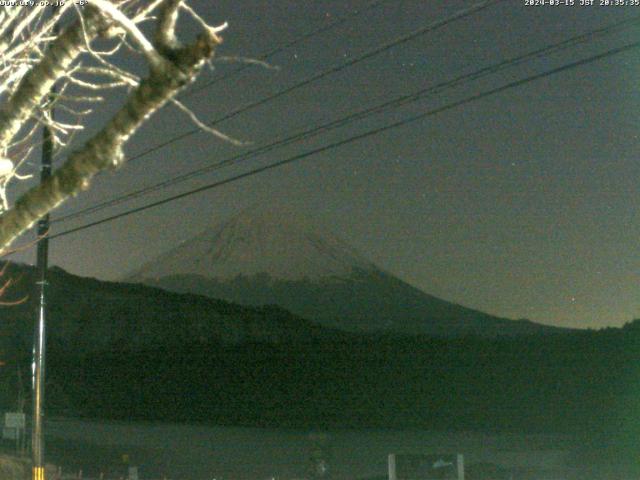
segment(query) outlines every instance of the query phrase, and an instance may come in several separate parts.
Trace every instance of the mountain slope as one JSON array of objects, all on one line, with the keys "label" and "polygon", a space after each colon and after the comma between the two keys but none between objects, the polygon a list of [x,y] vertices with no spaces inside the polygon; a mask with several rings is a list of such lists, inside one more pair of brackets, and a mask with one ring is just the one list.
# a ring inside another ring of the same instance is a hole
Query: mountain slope
[{"label": "mountain slope", "polygon": [[525,321],[515,321],[496,317],[439,299],[423,292],[377,267],[345,242],[311,224],[305,219],[299,219],[287,212],[257,209],[245,211],[239,215],[209,229],[145,265],[128,277],[128,281],[139,282],[174,291],[196,293],[248,305],[277,304],[296,314],[326,326],[356,332],[390,331],[409,334],[454,335],[472,334],[494,336],[545,332],[555,329]]},{"label": "mountain slope", "polygon": [[[306,342],[321,339],[343,338],[346,334],[320,327],[277,306],[248,307],[192,294],[180,294],[146,286],[103,281],[75,276],[55,267],[48,271],[48,294],[47,341],[51,346],[83,355],[115,350],[136,351],[152,348],[166,349],[194,343],[214,343],[233,345],[243,342]],[[10,356],[19,351],[29,354],[33,338],[33,324],[37,310],[36,271],[34,267],[11,265],[6,275],[17,280],[8,293],[8,300],[28,296],[26,302],[16,306],[0,306],[0,350]]]}]

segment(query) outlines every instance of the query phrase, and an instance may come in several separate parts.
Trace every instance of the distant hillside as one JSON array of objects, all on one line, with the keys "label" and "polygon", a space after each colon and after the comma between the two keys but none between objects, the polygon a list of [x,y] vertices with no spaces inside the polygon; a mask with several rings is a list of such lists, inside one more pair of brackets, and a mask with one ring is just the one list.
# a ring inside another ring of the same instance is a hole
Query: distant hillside
[{"label": "distant hillside", "polygon": [[[328,337],[342,337],[346,334],[317,326],[276,306],[247,307],[194,294],[178,294],[142,285],[108,282],[74,276],[55,266],[48,274],[48,340],[51,344],[80,354],[116,350],[128,351],[214,341],[224,344],[236,344],[246,340],[271,342],[292,341],[299,342]],[[6,296],[9,300],[28,296],[28,301],[21,305],[0,307],[0,349],[12,350],[20,347],[28,352],[31,348],[32,332],[38,297],[35,287],[35,267],[12,265],[6,275],[18,280]]]},{"label": "distant hillside", "polygon": [[283,210],[259,209],[247,210],[225,222],[216,225],[145,265],[126,279],[174,291],[196,293],[245,305],[276,304],[302,317],[326,326],[352,332],[389,332],[446,336],[475,335],[489,336],[531,334],[560,331],[555,327],[497,317],[431,296],[379,268],[338,237],[314,225],[306,218],[301,219]]},{"label": "distant hillside", "polygon": [[394,332],[415,335],[421,334],[449,337],[467,335],[476,335],[488,337],[551,333],[570,330],[534,323],[527,320],[516,321],[497,317],[447,302],[427,294],[382,271],[369,272],[355,271],[343,279],[291,280],[274,279],[267,274],[259,274],[249,277],[241,276],[225,281],[193,275],[174,275],[146,280],[144,284],[182,293],[196,293],[237,303],[256,306],[271,303],[284,306],[288,310],[326,326],[352,332]]}]

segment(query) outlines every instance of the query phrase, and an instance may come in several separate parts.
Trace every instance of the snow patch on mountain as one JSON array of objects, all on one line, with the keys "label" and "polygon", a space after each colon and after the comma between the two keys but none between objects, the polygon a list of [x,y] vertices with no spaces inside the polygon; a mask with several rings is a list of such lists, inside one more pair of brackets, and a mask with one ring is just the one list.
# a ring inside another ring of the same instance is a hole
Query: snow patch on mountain
[{"label": "snow patch on mountain", "polygon": [[314,225],[306,218],[285,209],[253,208],[244,211],[238,215],[203,232],[143,266],[131,276],[129,280],[157,279],[173,275],[196,275],[228,281],[239,276],[249,276],[267,273],[271,278],[281,280],[318,280],[335,277],[347,277],[355,271],[376,271],[376,267],[340,238],[326,232]]}]

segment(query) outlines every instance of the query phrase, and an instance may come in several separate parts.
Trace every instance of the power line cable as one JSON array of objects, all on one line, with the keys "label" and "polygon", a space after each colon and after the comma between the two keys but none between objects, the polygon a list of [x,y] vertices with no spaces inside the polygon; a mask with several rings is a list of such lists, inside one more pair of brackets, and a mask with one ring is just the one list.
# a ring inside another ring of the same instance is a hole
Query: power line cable
[{"label": "power line cable", "polygon": [[597,61],[607,57],[615,55],[640,47],[640,41],[626,45],[545,71],[465,98],[445,105],[363,133],[305,152],[271,164],[256,168],[247,172],[194,189],[139,207],[52,235],[51,239],[61,237],[99,225],[183,198],[205,191],[213,189],[269,170],[277,168],[332,149],[370,137],[395,128],[406,125],[454,108],[471,103],[492,95],[553,75]]},{"label": "power line cable", "polygon": [[[313,75],[301,81],[283,89],[273,94],[239,108],[219,118],[209,122],[208,126],[214,126],[254,108],[258,107],[317,81],[330,75],[336,73],[414,39],[427,33],[432,32],[496,4],[507,0],[486,0],[464,9],[459,10],[455,13],[449,16],[431,23],[410,33],[400,37],[377,48],[368,51],[346,62],[332,66],[328,69]],[[171,144],[195,134],[203,131],[199,128],[194,128],[147,149],[129,158],[129,163],[137,160],[151,153],[161,149]]]},{"label": "power line cable", "polygon": [[226,159],[150,186],[111,199],[58,218],[55,222],[59,223],[90,214],[104,209],[183,182],[206,173],[247,160],[281,147],[304,140],[333,129],[338,128],[377,113],[406,104],[463,84],[521,64],[536,58],[543,57],[556,52],[627,28],[640,20],[640,15],[627,20],[622,21],[572,37],[559,43],[552,44],[518,56],[509,58],[470,73],[462,75],[450,80],[407,94],[318,126],[297,133],[245,153],[239,154]]}]

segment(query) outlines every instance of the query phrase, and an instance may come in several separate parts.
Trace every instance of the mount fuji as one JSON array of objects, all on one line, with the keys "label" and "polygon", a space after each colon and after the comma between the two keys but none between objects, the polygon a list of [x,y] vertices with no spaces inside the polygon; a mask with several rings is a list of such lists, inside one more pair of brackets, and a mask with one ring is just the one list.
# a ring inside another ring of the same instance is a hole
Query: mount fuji
[{"label": "mount fuji", "polygon": [[472,335],[489,336],[543,333],[561,330],[524,320],[513,320],[497,317],[434,297],[412,286],[378,267],[340,238],[319,228],[307,220],[284,209],[247,209],[235,217],[210,228],[143,266],[128,277],[125,281],[141,283],[181,293],[195,293],[250,306],[275,304],[318,324],[353,332],[384,332],[446,336]]}]

